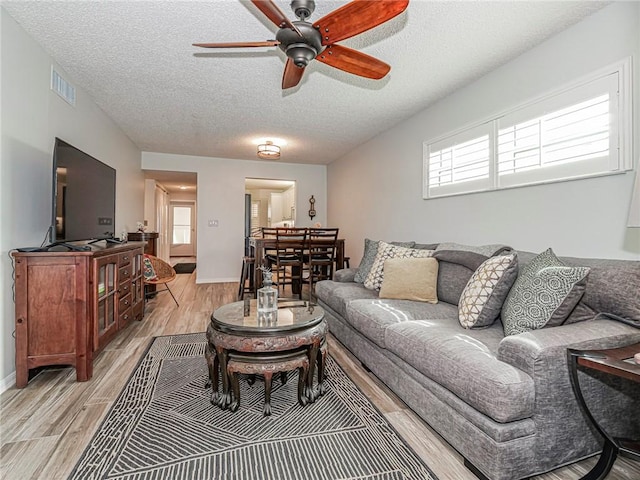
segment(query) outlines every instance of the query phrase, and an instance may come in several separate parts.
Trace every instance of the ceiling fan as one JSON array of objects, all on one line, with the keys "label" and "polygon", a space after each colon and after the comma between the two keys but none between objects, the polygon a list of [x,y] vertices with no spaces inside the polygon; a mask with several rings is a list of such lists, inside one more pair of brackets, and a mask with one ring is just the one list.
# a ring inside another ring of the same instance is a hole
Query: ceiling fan
[{"label": "ceiling fan", "polygon": [[315,9],[315,0],[292,0],[290,5],[298,20],[291,22],[272,0],[250,0],[272,23],[279,27],[275,40],[255,42],[209,43],[193,43],[194,46],[206,48],[230,48],[278,46],[287,56],[281,88],[285,89],[297,86],[303,75],[305,68],[314,58],[332,67],[360,76],[373,79],[382,79],[389,71],[391,66],[375,58],[353,49],[336,44],[336,42],[352,37],[375,27],[402,13],[407,7],[409,0],[354,0],[313,23],[307,21]]}]

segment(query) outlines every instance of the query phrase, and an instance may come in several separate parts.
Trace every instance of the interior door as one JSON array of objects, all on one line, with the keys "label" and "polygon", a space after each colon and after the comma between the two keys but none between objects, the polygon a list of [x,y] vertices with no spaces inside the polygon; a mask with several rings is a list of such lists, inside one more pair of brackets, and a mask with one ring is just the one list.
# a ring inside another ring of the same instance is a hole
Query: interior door
[{"label": "interior door", "polygon": [[196,252],[195,241],[196,241],[195,220],[195,204],[192,202],[176,202],[171,202],[170,208],[171,228],[171,256],[195,256]]},{"label": "interior door", "polygon": [[156,228],[159,234],[157,246],[157,256],[165,261],[169,262],[170,250],[170,236],[169,213],[169,208],[168,193],[163,189],[156,185],[155,190],[156,220]]}]

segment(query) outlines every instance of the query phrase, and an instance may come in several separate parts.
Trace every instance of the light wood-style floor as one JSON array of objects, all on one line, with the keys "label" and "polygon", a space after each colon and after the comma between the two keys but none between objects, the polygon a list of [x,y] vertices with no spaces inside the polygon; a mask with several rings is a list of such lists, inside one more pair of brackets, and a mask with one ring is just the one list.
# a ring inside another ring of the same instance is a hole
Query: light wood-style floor
[{"label": "light wood-style floor", "polygon": [[[90,381],[82,383],[75,382],[75,371],[70,368],[47,369],[34,378],[24,390],[11,388],[0,396],[1,414],[0,425],[1,443],[0,478],[10,480],[44,479],[49,480],[66,479],[96,429],[116,398],[153,336],[205,331],[212,311],[217,307],[236,300],[237,283],[205,284],[195,285],[195,273],[178,275],[176,280],[170,285],[180,304],[177,308],[169,295],[161,293],[147,303],[143,321],[131,325],[119,334],[94,361],[94,375]],[[330,353],[441,480],[472,480],[476,478],[463,466],[462,459],[444,440],[414,414],[375,377],[363,369],[358,361],[335,338],[329,338]],[[537,480],[571,480],[581,478],[596,461],[592,458],[535,478]],[[618,459],[609,480],[630,480],[640,478],[640,464],[624,459]],[[179,258],[171,263],[195,261],[193,258]]]}]

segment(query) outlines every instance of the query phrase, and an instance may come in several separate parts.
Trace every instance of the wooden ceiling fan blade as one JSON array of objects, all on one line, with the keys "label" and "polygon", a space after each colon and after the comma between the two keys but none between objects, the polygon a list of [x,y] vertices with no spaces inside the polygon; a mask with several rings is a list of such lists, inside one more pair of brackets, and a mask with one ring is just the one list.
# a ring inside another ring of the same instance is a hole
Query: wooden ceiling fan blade
[{"label": "wooden ceiling fan blade", "polygon": [[257,47],[265,47],[276,46],[280,44],[280,42],[275,40],[267,40],[269,41],[253,42],[237,42],[215,43],[195,43],[191,45],[204,48],[234,48]]},{"label": "wooden ceiling fan blade", "polygon": [[251,0],[254,5],[273,23],[280,28],[286,27],[293,30],[301,37],[303,36],[298,27],[293,24],[273,1],[269,0]]},{"label": "wooden ceiling fan blade", "polygon": [[329,45],[356,35],[375,27],[393,18],[401,13],[407,8],[409,0],[355,0],[328,14],[314,23],[314,27],[318,28],[323,37],[322,45]]},{"label": "wooden ceiling fan blade", "polygon": [[353,49],[337,45],[329,45],[321,54],[316,57],[317,60],[333,67],[355,75],[373,79],[381,79],[389,72],[391,67],[387,64],[373,57]]},{"label": "wooden ceiling fan blade", "polygon": [[282,82],[282,90],[294,87],[298,85],[304,73],[305,68],[296,66],[292,59],[288,58],[285,67]]}]

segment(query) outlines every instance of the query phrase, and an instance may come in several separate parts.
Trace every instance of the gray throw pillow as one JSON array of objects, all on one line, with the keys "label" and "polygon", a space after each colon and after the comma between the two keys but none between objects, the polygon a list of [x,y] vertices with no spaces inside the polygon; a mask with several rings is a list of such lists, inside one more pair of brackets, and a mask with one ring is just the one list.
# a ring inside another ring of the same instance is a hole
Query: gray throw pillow
[{"label": "gray throw pillow", "polygon": [[480,328],[492,325],[499,316],[504,302],[518,274],[518,262],[516,252],[508,255],[490,257],[481,264],[470,278],[460,297],[459,304],[459,322],[465,328]]},{"label": "gray throw pillow", "polygon": [[504,303],[501,316],[505,333],[508,336],[546,327],[557,326],[563,323],[567,317],[575,307],[584,293],[590,268],[586,267],[570,267],[561,262],[549,248],[531,260],[520,272]]},{"label": "gray throw pillow", "polygon": [[[379,241],[366,238],[365,240],[363,256],[357,270],[354,278],[354,282],[359,283],[364,283],[374,263],[378,251]],[[408,248],[412,248],[415,244],[415,242],[391,242],[392,245],[400,246]]]}]

